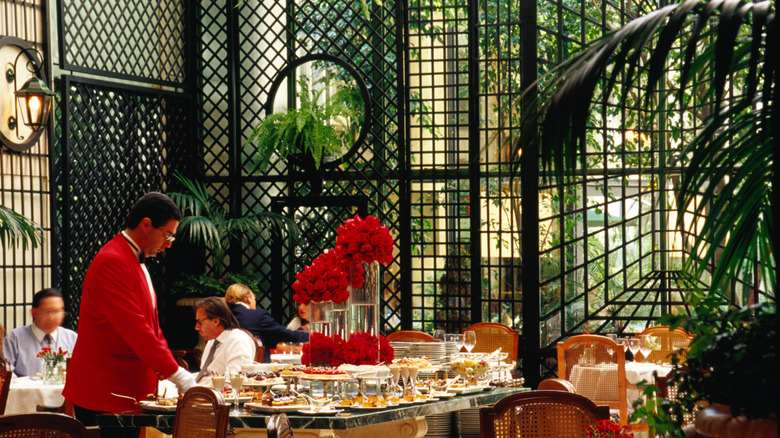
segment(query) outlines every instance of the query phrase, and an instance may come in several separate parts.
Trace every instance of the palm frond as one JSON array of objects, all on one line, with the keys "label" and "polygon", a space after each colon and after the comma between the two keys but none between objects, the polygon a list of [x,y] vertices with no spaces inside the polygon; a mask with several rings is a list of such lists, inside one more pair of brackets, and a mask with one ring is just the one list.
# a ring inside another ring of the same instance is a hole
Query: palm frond
[{"label": "palm frond", "polygon": [[42,229],[36,223],[13,210],[4,206],[0,205],[0,243],[5,247],[7,243],[9,249],[16,244],[21,243],[23,250],[27,250],[29,244],[33,248],[37,248],[43,241]]}]

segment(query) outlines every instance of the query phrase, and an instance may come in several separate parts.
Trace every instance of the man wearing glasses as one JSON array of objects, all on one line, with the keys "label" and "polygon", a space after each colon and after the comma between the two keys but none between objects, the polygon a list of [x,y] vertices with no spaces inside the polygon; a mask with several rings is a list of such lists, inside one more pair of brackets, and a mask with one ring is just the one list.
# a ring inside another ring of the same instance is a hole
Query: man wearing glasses
[{"label": "man wearing glasses", "polygon": [[[134,203],[125,220],[124,229],[102,247],[91,263],[86,273],[82,291],[78,330],[79,336],[74,349],[63,394],[73,404],[76,418],[86,425],[95,425],[96,414],[135,410],[137,405],[131,399],[142,400],[157,388],[158,380],[167,379],[176,384],[180,392],[184,392],[195,384],[193,375],[177,365],[159,326],[156,295],[143,259],[155,256],[171,246],[178,226],[182,218],[180,211],[170,198],[158,192],[150,192]],[[100,431],[103,437],[124,432],[137,434],[138,431],[104,429]],[[132,399],[119,397],[114,394],[125,396]]]},{"label": "man wearing glasses", "polygon": [[61,326],[65,317],[65,309],[63,297],[57,289],[49,288],[34,293],[31,312],[34,323],[12,330],[3,341],[3,350],[6,357],[11,363],[14,373],[18,376],[33,376],[43,372],[42,361],[37,356],[41,349],[47,347],[55,351],[61,349],[65,351],[72,351],[77,339],[77,333]]}]

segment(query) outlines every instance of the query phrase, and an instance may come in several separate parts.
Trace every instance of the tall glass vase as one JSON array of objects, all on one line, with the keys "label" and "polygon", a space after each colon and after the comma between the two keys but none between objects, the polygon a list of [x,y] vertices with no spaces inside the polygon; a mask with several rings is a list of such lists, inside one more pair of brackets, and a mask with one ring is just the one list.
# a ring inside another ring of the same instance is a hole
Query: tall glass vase
[{"label": "tall glass vase", "polygon": [[49,385],[54,385],[63,384],[64,382],[63,362],[60,360],[42,359],[43,371],[42,375],[43,383]]},{"label": "tall glass vase", "polygon": [[[349,328],[352,333],[362,332],[370,334],[377,337],[377,343],[379,338],[379,307],[380,277],[379,262],[362,263],[364,281],[361,287],[354,288],[350,287],[350,293],[348,301],[349,317]],[[377,362],[379,362],[379,344],[377,344]],[[352,277],[349,284],[354,284]]]},{"label": "tall glass vase", "polygon": [[331,313],[332,324],[331,329],[332,335],[336,335],[347,341],[350,333],[348,302],[345,302],[339,303],[333,303]]},{"label": "tall glass vase", "polygon": [[323,366],[327,367],[331,365],[332,355],[332,342],[329,349],[327,343],[322,341],[322,338],[318,338],[318,334],[328,337],[333,337],[333,303],[330,301],[318,302],[312,301],[310,304],[310,340],[308,347],[309,362],[310,366]]}]

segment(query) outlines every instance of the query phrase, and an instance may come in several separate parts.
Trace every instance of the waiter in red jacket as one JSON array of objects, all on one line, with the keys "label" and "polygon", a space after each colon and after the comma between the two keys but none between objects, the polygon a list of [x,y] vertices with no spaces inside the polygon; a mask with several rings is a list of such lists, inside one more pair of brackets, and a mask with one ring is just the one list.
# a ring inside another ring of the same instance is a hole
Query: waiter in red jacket
[{"label": "waiter in red jacket", "polygon": [[[150,276],[143,262],[144,257],[153,257],[170,247],[182,217],[178,208],[169,197],[156,191],[146,194],[134,203],[125,221],[125,229],[102,247],[88,268],[83,285],[78,326],[78,338],[72,354],[63,395],[73,404],[76,418],[86,425],[95,425],[96,415],[137,409],[132,400],[111,395],[118,394],[141,400],[155,391],[158,380],[167,379],[175,383],[182,393],[195,384],[193,375],[178,366],[160,329],[155,294]],[[138,430],[101,430],[101,436],[137,434]]]}]

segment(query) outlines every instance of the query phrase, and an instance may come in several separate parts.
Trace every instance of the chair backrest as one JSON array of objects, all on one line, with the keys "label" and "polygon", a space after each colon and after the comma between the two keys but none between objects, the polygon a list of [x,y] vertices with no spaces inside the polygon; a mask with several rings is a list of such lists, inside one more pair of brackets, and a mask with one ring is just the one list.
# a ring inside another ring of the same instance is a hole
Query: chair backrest
[{"label": "chair backrest", "polygon": [[4,415],[6,407],[10,388],[10,384],[12,377],[12,372],[10,362],[6,357],[0,357],[0,415]]},{"label": "chair backrest", "polygon": [[227,434],[229,411],[229,406],[224,400],[220,393],[210,388],[195,386],[187,391],[179,402],[176,410],[172,438],[225,438]]},{"label": "chair backrest", "polygon": [[642,331],[639,335],[649,335],[654,337],[658,345],[660,345],[660,349],[654,350],[648,355],[647,361],[655,363],[671,363],[670,357],[672,353],[680,351],[682,355],[681,359],[684,359],[685,352],[694,336],[688,333],[683,329],[679,327],[672,330],[667,326],[651,326]]},{"label": "chair backrest", "polygon": [[249,331],[243,328],[238,329],[245,332],[253,341],[255,345],[255,353],[254,362],[262,363],[264,359],[265,346],[263,346],[262,342],[259,337],[255,336]]},{"label": "chair backrest", "polygon": [[387,340],[391,342],[435,342],[439,341],[429,334],[419,331],[406,330],[402,330],[391,333],[386,336]]},{"label": "chair backrest", "polygon": [[504,324],[498,323],[482,322],[471,325],[467,330],[473,330],[476,334],[477,340],[476,345],[471,352],[486,353],[491,353],[500,347],[502,352],[508,353],[508,357],[503,362],[510,363],[519,361],[518,360],[519,332]]},{"label": "chair backrest", "polygon": [[174,350],[171,350],[174,357],[179,365],[188,371],[193,371],[193,366],[187,361],[187,357],[190,357],[193,363],[199,366],[201,362],[202,356],[202,351],[198,349],[178,349]]},{"label": "chair backrest", "polygon": [[568,438],[579,438],[588,436],[587,428],[600,420],[609,418],[609,408],[605,406],[598,406],[583,396],[562,391],[546,390],[538,390],[508,395],[494,404],[480,409],[480,422],[481,438],[512,438],[521,437],[526,438],[545,437]]},{"label": "chair backrest", "polygon": [[596,335],[575,335],[557,344],[558,368],[558,377],[570,381],[573,385],[577,394],[585,396],[597,404],[605,404],[619,411],[621,425],[628,425],[627,382],[625,368],[625,351],[623,346],[604,336]]},{"label": "chair backrest", "polygon": [[0,417],[0,438],[43,438],[47,437],[68,438],[100,438],[100,431],[98,427],[86,427],[79,421],[72,417],[57,413],[34,413],[28,414],[5,415]]},{"label": "chair backrest", "polygon": [[554,390],[565,391],[571,393],[577,393],[572,383],[567,380],[558,378],[549,378],[542,381],[538,386],[537,390]]},{"label": "chair backrest", "polygon": [[293,438],[293,432],[288,417],[283,412],[278,414],[275,414],[270,417],[267,424],[267,438]]}]

